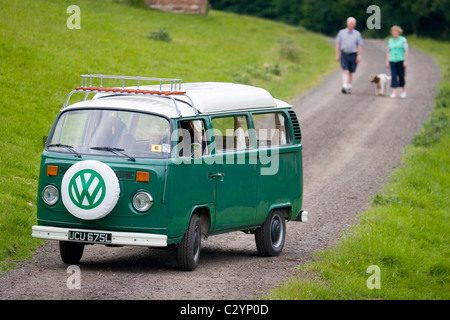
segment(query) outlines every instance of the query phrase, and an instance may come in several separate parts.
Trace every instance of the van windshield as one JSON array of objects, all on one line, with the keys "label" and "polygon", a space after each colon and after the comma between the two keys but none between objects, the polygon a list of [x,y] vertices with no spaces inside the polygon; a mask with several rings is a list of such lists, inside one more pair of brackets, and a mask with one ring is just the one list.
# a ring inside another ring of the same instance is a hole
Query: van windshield
[{"label": "van windshield", "polygon": [[159,116],[137,112],[89,109],[85,110],[68,111],[61,114],[47,145],[47,149],[58,152],[68,152],[77,155],[81,154],[124,156],[132,159],[136,157],[167,158],[171,153],[170,140],[170,125],[167,119]]}]

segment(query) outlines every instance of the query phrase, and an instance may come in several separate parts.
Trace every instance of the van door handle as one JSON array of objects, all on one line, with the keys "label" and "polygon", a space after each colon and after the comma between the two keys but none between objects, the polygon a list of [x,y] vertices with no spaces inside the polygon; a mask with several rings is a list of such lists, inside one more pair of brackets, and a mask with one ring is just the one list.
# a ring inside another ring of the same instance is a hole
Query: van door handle
[{"label": "van door handle", "polygon": [[225,173],[217,173],[213,174],[211,173],[207,176],[210,178],[214,178],[219,177],[221,178],[225,176]]}]

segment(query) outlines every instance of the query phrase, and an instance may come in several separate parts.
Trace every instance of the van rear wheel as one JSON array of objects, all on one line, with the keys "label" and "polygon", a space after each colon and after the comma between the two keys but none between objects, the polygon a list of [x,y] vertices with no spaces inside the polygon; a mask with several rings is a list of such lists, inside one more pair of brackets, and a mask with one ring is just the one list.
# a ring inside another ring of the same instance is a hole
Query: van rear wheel
[{"label": "van rear wheel", "polygon": [[286,228],[284,215],[283,211],[279,210],[272,210],[269,214],[265,222],[255,232],[255,240],[257,249],[260,255],[268,257],[273,256],[277,256],[281,253],[284,246],[286,233]]},{"label": "van rear wheel", "polygon": [[185,234],[181,242],[179,243],[177,251],[177,257],[178,265],[181,270],[187,271],[191,271],[195,270],[198,265],[200,259],[201,241],[201,229],[200,218],[194,214],[191,219],[189,225]]},{"label": "van rear wheel", "polygon": [[80,261],[84,251],[84,244],[75,242],[60,241],[59,243],[60,255],[63,262],[69,264],[75,264],[79,262]]}]

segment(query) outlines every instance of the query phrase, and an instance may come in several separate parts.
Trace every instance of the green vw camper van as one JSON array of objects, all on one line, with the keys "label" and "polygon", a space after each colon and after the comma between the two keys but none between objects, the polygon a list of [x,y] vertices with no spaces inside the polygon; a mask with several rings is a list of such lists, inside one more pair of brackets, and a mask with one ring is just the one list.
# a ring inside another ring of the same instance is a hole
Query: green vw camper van
[{"label": "green vw camper van", "polygon": [[[302,210],[302,156],[301,133],[298,118],[289,104],[273,98],[265,89],[239,84],[211,82],[182,84],[179,79],[98,75],[81,75],[81,86],[70,92],[46,139],[41,163],[38,189],[37,224],[32,227],[32,237],[59,241],[62,262],[73,264],[80,262],[86,245],[166,247],[172,245],[177,245],[177,262],[181,270],[194,270],[199,263],[202,238],[227,232],[242,231],[254,235],[257,251],[263,256],[278,256],[284,247],[287,221],[307,221],[307,212]],[[78,102],[70,103],[76,97]]]}]

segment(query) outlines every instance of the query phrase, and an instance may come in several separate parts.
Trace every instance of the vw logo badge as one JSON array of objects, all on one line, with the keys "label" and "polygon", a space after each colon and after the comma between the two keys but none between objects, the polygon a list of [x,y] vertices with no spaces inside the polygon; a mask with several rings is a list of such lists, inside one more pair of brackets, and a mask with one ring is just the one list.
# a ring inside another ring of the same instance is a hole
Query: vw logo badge
[{"label": "vw logo badge", "polygon": [[75,174],[69,182],[68,191],[71,200],[77,207],[88,210],[97,207],[103,200],[105,196],[106,192],[106,186],[105,182],[100,174],[95,171],[91,169],[84,169]]}]

